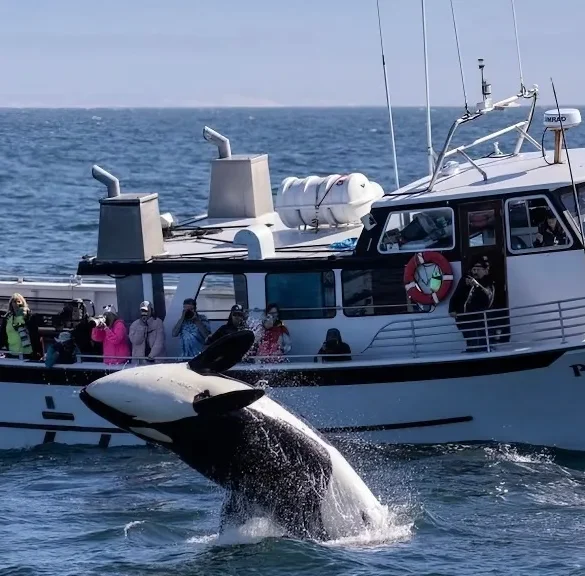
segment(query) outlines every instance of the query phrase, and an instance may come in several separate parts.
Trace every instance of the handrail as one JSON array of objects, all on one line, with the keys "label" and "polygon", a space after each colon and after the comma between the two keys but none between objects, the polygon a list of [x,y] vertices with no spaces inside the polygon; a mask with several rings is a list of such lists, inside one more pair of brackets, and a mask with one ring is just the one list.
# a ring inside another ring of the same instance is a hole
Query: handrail
[{"label": "handrail", "polygon": [[[582,342],[585,335],[585,296],[567,299],[514,307],[493,309],[483,312],[458,315],[457,320],[447,315],[438,316],[425,313],[397,315],[377,330],[373,337],[363,349],[350,352],[351,361],[366,359],[370,360],[392,358],[417,358],[423,355],[452,354],[460,352],[465,348],[471,351],[513,350],[522,347],[530,348],[565,345],[572,337]],[[288,364],[305,359],[311,361],[325,357],[335,360],[335,355],[321,355],[313,353],[287,355]],[[258,361],[261,366],[270,367],[275,359],[267,356],[248,356],[243,365]],[[121,357],[111,357],[124,361],[121,365],[104,364],[105,369],[114,369],[146,359],[142,357]],[[81,363],[94,362],[103,363],[103,356],[81,354]],[[187,360],[176,355],[157,359],[157,362],[174,362]],[[463,335],[462,331],[475,330],[481,334]],[[370,322],[383,316],[369,316]],[[0,351],[6,356],[15,356],[6,351]],[[347,317],[345,322],[353,322],[355,318]],[[387,308],[383,305],[371,307]]]},{"label": "handrail", "polygon": [[[462,116],[454,121],[448,133],[442,149],[438,156],[429,184],[425,191],[431,193],[443,167],[443,161],[448,157],[457,153],[463,153],[467,150],[473,147],[515,130],[520,133],[512,155],[517,155],[520,151],[524,139],[526,139],[534,145],[537,149],[541,149],[540,145],[533,138],[529,137],[526,129],[531,123],[536,105],[538,90],[536,86],[529,90],[523,86],[521,91],[514,96],[495,103],[489,109],[478,109],[475,113],[467,112]],[[483,116],[488,112],[495,110],[502,110],[514,102],[522,98],[526,99],[531,98],[532,102],[527,119],[521,122],[512,125],[479,138],[467,145],[463,145],[453,149],[449,150],[450,145],[456,131],[459,126]],[[471,161],[472,166],[481,172],[480,168]],[[461,154],[466,158],[467,154]]]}]

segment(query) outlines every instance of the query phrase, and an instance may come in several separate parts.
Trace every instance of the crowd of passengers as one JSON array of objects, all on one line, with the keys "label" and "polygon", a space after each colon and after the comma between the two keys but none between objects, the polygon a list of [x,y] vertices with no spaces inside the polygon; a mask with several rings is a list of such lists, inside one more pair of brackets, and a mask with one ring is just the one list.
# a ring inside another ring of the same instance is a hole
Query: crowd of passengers
[{"label": "crowd of passengers", "polygon": [[[153,363],[166,359],[165,333],[162,319],[157,316],[150,302],[144,301],[139,305],[140,317],[127,326],[123,319],[118,316],[113,306],[106,306],[99,317],[89,318],[82,301],[65,305],[59,316],[54,340],[45,351],[38,325],[26,300],[21,294],[15,293],[10,299],[7,312],[0,326],[0,350],[5,349],[11,355],[44,362],[48,368],[56,364],[74,364],[82,357],[102,357],[107,365],[125,364],[130,358],[139,363]],[[192,297],[183,301],[183,312],[172,330],[172,337],[180,339],[181,359],[191,359],[222,337],[244,329],[251,329],[256,335],[255,343],[244,359],[248,362],[285,362],[292,346],[289,330],[280,318],[280,310],[277,304],[268,305],[261,319],[255,322],[239,304],[232,306],[227,322],[212,333],[208,318],[197,310],[196,302]],[[314,361],[338,361],[351,359],[351,348],[342,339],[338,329],[332,328],[327,331],[326,337]]]}]

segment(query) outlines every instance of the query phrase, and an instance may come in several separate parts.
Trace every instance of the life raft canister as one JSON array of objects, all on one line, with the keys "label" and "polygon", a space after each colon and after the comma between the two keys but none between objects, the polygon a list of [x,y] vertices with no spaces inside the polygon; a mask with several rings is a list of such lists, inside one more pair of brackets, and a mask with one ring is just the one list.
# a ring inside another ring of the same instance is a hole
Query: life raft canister
[{"label": "life raft canister", "polygon": [[[433,251],[421,252],[417,253],[410,259],[405,268],[404,273],[404,283],[407,294],[410,299],[417,303],[426,305],[433,304],[437,304],[445,298],[450,291],[453,281],[453,275],[451,266],[449,262],[441,253]],[[429,282],[430,293],[424,293],[416,280],[416,272],[419,266],[422,266],[428,263],[435,264],[439,270],[439,274],[434,273]]]}]

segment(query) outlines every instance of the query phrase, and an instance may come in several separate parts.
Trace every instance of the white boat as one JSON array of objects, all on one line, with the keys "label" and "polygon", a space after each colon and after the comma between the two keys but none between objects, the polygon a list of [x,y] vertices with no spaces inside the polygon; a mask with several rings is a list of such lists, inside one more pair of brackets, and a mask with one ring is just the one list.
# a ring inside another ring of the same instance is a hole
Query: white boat
[{"label": "white boat", "polygon": [[[80,260],[77,277],[65,281],[5,279],[0,283],[2,309],[14,291],[23,294],[34,312],[43,314],[45,346],[51,340],[56,313],[73,298],[84,299],[91,314],[106,304],[115,304],[127,324],[137,317],[139,301],[151,300],[164,320],[169,361],[178,361],[179,343],[171,334],[186,297],[194,297],[214,329],[225,322],[232,303],[240,303],[253,319],[260,316],[269,302],[277,302],[293,342],[286,362],[248,362],[235,365],[227,374],[250,383],[269,387],[269,394],[325,432],[354,435],[378,443],[427,444],[478,441],[521,443],[585,450],[585,434],[581,413],[585,404],[585,258],[580,209],[585,188],[585,149],[569,149],[571,171],[559,137],[555,151],[548,155],[526,131],[533,118],[537,87],[497,103],[487,105],[456,120],[431,175],[388,194],[360,173],[284,180],[273,203],[267,155],[232,156],[226,138],[206,128],[203,134],[217,143],[221,157],[212,161],[208,215],[180,225],[159,213],[158,194],[121,194],[117,180],[95,166],[93,176],[108,184],[108,196],[101,199],[97,256]],[[106,366],[98,357],[48,368],[42,363],[4,353],[0,366],[0,449],[22,448],[50,442],[111,446],[141,443],[88,411],[77,396],[82,386],[107,373],[130,365]],[[479,333],[468,343],[447,310],[456,284],[478,258],[489,257],[495,290],[491,309],[481,314]],[[527,120],[454,149],[448,149],[455,128],[523,99],[531,101]],[[459,164],[449,159],[493,138],[505,132],[519,132],[515,149]],[[351,348],[351,361],[314,362],[328,328],[337,328]],[[555,216],[564,234],[555,245],[534,247],[541,219]],[[545,115],[548,129],[571,128],[581,121],[577,110],[562,110]],[[520,151],[527,140],[538,149],[535,153]]]}]

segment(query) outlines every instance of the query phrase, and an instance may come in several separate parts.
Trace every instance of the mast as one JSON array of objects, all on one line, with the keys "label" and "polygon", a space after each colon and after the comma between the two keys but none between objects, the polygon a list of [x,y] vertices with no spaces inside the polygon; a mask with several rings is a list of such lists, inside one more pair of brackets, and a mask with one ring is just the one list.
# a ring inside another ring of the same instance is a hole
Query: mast
[{"label": "mast", "polygon": [[427,153],[429,173],[431,176],[434,171],[434,153],[432,145],[431,124],[429,82],[427,44],[426,25],[425,0],[421,0],[422,23],[423,39],[424,64],[425,72],[426,107],[426,121],[427,143]]},{"label": "mast", "polygon": [[392,111],[387,76],[383,38],[380,14],[379,0],[376,0],[377,14],[382,62],[386,99],[389,123],[389,129],[390,133],[393,157],[394,177],[396,190],[400,187],[399,184],[398,168],[396,151],[394,131]]}]

